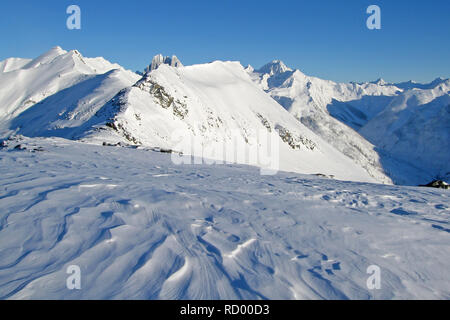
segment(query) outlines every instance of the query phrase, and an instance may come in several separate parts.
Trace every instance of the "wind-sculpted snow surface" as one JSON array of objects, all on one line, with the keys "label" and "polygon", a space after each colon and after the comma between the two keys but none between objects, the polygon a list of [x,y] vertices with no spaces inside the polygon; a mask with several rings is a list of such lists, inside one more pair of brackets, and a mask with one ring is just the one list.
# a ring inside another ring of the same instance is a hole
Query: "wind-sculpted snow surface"
[{"label": "wind-sculpted snow surface", "polygon": [[[0,155],[0,298],[18,299],[276,299],[361,299],[450,298],[450,278],[448,274],[450,259],[449,193],[445,190],[381,185],[338,181],[282,172],[274,176],[260,176],[258,168],[239,165],[173,165],[169,155],[145,150],[96,146],[60,139],[25,139],[7,141]],[[366,270],[371,264],[381,267],[381,290],[368,290]],[[66,289],[67,269],[72,264],[81,268],[81,290]]]}]

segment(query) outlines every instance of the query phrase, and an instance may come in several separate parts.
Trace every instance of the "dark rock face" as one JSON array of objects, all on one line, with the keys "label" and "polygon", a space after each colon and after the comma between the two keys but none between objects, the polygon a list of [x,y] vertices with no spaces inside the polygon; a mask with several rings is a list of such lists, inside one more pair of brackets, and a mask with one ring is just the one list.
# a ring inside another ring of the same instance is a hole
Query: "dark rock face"
[{"label": "dark rock face", "polygon": [[18,146],[17,144],[14,148],[14,150],[26,150],[26,147],[25,147],[20,144]]},{"label": "dark rock face", "polygon": [[421,185],[419,186],[426,187],[438,188],[445,189],[449,189],[450,187],[450,185],[445,182],[441,180],[435,180],[426,185]]}]

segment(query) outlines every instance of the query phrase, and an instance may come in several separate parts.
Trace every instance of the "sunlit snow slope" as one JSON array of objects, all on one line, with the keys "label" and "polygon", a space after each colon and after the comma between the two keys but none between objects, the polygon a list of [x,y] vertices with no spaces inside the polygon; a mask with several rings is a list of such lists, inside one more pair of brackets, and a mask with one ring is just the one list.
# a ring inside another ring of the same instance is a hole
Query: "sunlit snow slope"
[{"label": "sunlit snow slope", "polygon": [[[17,299],[265,299],[363,299],[450,298],[450,280],[447,269],[450,262],[449,194],[447,190],[336,181],[291,173],[280,173],[275,176],[260,176],[258,168],[239,165],[201,166],[191,165],[175,166],[168,155],[150,151],[90,145],[67,140],[34,138],[7,142],[7,147],[0,150],[0,171],[0,298]],[[71,264],[81,267],[81,290],[66,289],[67,269]],[[366,270],[371,264],[381,267],[381,290],[368,290]]]},{"label": "sunlit snow slope", "polygon": [[[374,146],[350,127],[353,121],[360,123],[367,121],[367,116],[356,108],[346,105],[343,101],[360,104],[369,107],[365,109],[371,112],[373,108],[380,108],[380,101],[387,103],[398,89],[394,87],[381,87],[376,84],[342,84],[307,76],[299,70],[293,70],[289,68],[280,61],[274,61],[255,71],[250,66],[247,71],[255,83],[266,91],[299,121],[366,170],[374,179],[384,183],[391,183],[392,179],[387,175]],[[331,115],[332,111],[343,113],[351,119],[349,126]]]},{"label": "sunlit snow slope", "polygon": [[333,176],[337,179],[372,182],[376,181],[391,182],[384,179],[377,179],[348,157],[300,123],[254,83],[238,62],[220,62],[184,67],[180,64],[176,67],[160,64],[143,77],[108,62],[101,58],[92,59],[83,57],[78,51],[65,51],[57,47],[13,71],[0,73],[0,133],[6,136],[13,132],[32,137],[60,137],[92,143],[124,143],[173,149],[187,154],[194,153],[185,143],[180,143],[178,137],[189,137],[193,143],[213,152],[204,154],[205,158],[224,160],[230,159],[214,152],[226,145],[226,152],[232,155],[235,162],[260,165],[260,159],[239,159],[239,154],[244,154],[240,146],[260,148],[261,133],[276,135],[279,148],[275,146],[270,156],[277,159],[274,168],[289,171]]},{"label": "sunlit snow slope", "polygon": [[85,58],[76,50],[67,52],[59,47],[55,47],[34,60],[10,59],[3,61],[0,65],[0,133],[11,131],[19,131],[23,134],[30,135],[62,135],[69,136],[73,130],[82,125],[102,106],[114,96],[120,90],[135,83],[139,78],[139,76],[101,58]]},{"label": "sunlit snow slope", "polygon": [[411,81],[397,84],[390,84],[381,79],[367,83],[337,83],[305,75],[299,70],[292,70],[280,61],[276,60],[255,71],[252,67],[248,67],[247,71],[254,81],[307,127],[361,166],[373,177],[380,181],[392,181],[398,184],[422,184],[437,177],[443,179],[450,176],[449,117],[449,80],[439,78],[428,84],[422,84]]},{"label": "sunlit snow slope", "polygon": [[[234,150],[236,154],[242,152],[237,146],[244,145],[255,145],[259,135],[276,133],[279,149],[274,150],[273,154],[279,161],[279,169],[304,173],[320,173],[334,176],[339,179],[345,179],[357,181],[376,181],[363,169],[296,120],[268,95],[252,82],[242,66],[236,62],[222,62],[218,61],[208,64],[177,68],[163,65],[145,76],[132,87],[122,91],[97,113],[98,123],[108,123],[102,128],[86,136],[92,141],[117,141],[117,136],[121,137],[125,142],[148,146],[155,146],[173,149],[189,154],[191,149],[184,144],[179,142],[178,135],[187,136],[204,148],[221,149],[224,145],[227,150]],[[206,154],[206,158],[223,159],[221,154]],[[259,163],[245,162],[256,165]]]},{"label": "sunlit snow slope", "polygon": [[450,177],[450,80],[445,80],[430,89],[412,89],[396,97],[386,108],[370,121],[360,130],[361,134],[385,152],[411,163],[437,177]]}]

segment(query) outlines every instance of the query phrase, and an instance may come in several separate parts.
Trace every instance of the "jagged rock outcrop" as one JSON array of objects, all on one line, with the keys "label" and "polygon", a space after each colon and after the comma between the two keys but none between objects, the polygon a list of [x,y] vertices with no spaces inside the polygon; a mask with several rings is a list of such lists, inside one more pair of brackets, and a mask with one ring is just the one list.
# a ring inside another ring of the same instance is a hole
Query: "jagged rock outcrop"
[{"label": "jagged rock outcrop", "polygon": [[450,187],[450,185],[445,182],[441,180],[437,180],[433,181],[428,184],[424,185],[420,185],[420,186],[425,187],[436,188],[445,189],[449,189]]},{"label": "jagged rock outcrop", "polygon": [[182,67],[183,65],[178,58],[174,55],[172,57],[166,56],[161,55],[163,54],[159,54],[155,56],[154,56],[150,65],[150,66],[147,67],[146,72],[149,72],[157,69],[160,65],[165,64],[166,64],[173,67]]}]

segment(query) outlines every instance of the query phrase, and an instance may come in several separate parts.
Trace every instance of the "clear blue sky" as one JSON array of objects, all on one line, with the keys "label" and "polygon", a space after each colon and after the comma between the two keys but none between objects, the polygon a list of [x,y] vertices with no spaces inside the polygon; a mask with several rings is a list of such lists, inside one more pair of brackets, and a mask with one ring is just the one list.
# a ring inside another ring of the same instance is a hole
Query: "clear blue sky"
[{"label": "clear blue sky", "polygon": [[[66,50],[77,49],[85,56],[100,56],[134,70],[142,70],[158,52],[167,55],[175,54],[187,65],[218,60],[235,60],[258,67],[274,59],[282,60],[291,67],[300,69],[307,74],[338,81],[368,81],[381,77],[389,81],[401,81],[411,79],[419,81],[430,81],[439,76],[450,77],[450,0],[419,1],[415,0],[308,0],[182,0],[160,1],[147,0],[108,1],[104,0],[2,0],[0,4],[0,60],[10,57],[35,57],[58,44]],[[66,7],[71,4],[78,4],[82,10],[82,31],[71,31],[66,28]],[[380,5],[382,12],[382,29],[370,31],[366,27],[366,8],[371,4]]]}]

